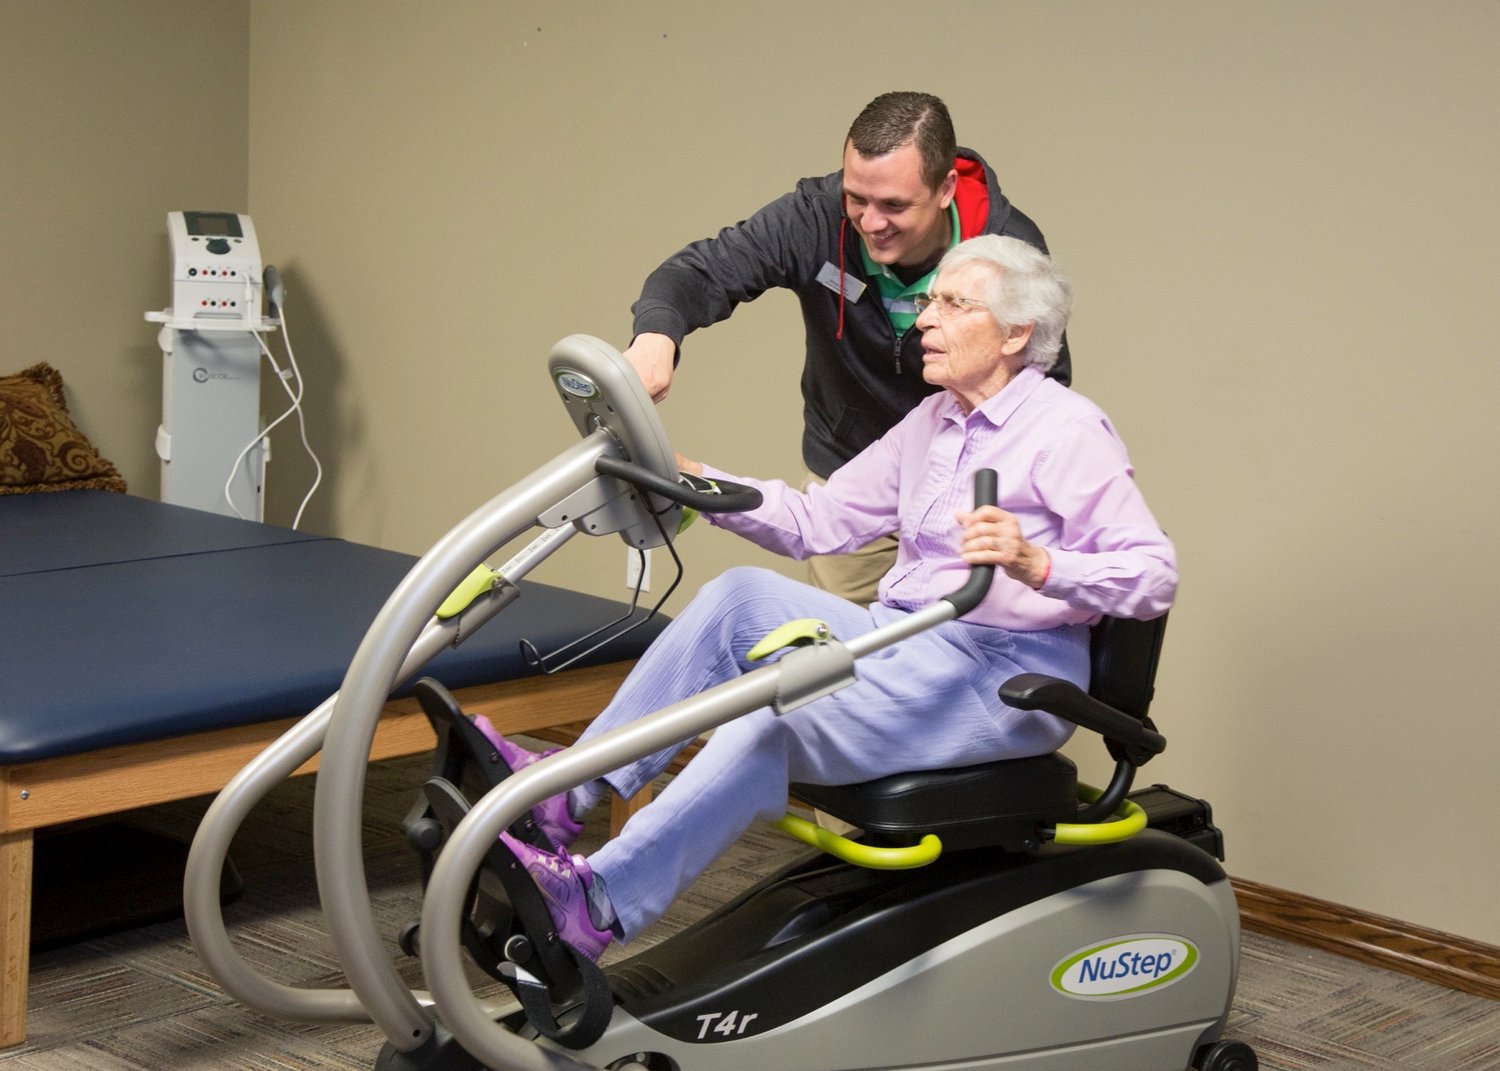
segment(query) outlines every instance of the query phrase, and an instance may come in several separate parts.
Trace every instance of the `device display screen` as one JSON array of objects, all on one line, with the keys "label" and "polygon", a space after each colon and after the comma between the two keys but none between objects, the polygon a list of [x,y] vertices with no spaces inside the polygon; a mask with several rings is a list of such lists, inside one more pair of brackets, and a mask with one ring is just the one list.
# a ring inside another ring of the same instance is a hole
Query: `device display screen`
[{"label": "device display screen", "polygon": [[184,212],[184,220],[188,234],[194,236],[225,237],[243,237],[238,215],[230,213]]}]

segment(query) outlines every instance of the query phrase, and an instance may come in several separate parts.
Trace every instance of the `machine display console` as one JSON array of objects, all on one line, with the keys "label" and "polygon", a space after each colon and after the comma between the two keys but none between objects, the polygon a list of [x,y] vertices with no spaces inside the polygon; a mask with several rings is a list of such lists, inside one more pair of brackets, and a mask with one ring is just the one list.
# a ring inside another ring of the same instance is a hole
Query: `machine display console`
[{"label": "machine display console", "polygon": [[214,212],[182,212],[188,236],[239,238],[243,238],[244,234],[240,221],[243,217],[237,214]]}]

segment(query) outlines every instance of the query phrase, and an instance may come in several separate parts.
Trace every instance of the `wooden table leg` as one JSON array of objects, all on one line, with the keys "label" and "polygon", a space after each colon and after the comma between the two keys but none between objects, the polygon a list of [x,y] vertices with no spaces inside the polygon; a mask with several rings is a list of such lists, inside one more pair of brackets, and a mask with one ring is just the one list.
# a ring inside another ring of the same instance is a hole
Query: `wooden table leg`
[{"label": "wooden table leg", "polygon": [[25,1040],[29,970],[32,877],[33,861],[33,834],[30,829],[0,833],[0,938],[0,1047],[20,1044]]},{"label": "wooden table leg", "polygon": [[626,821],[637,812],[645,807],[653,799],[653,787],[648,785],[636,795],[628,800],[614,798],[611,805],[610,837],[617,837]]}]

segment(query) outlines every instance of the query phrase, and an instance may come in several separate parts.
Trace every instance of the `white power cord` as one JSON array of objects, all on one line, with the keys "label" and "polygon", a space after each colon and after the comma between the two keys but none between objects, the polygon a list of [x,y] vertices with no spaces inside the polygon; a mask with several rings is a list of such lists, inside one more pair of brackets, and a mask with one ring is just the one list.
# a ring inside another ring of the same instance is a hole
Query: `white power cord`
[{"label": "white power cord", "polygon": [[[281,330],[289,366],[286,371],[281,368],[265,341],[263,332],[254,332],[263,355],[269,363],[291,402],[288,408],[283,412],[244,447],[234,461],[224,487],[224,498],[237,517],[244,518],[232,498],[231,488],[234,478],[246,456],[262,442],[267,442],[271,431],[295,412],[297,417],[302,445],[315,467],[315,479],[301,502],[291,526],[294,531],[299,527],[305,509],[321,482],[323,472],[320,460],[309,444],[306,432],[304,413],[301,404],[305,388],[305,383],[296,360],[287,328],[285,309],[279,309]],[[288,381],[293,378],[297,381],[295,393]]]}]

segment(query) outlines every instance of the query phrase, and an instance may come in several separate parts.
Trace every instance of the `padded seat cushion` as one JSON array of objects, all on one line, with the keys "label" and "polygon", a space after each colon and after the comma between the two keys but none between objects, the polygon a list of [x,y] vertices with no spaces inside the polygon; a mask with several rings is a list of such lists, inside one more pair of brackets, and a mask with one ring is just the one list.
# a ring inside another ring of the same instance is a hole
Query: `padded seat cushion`
[{"label": "padded seat cushion", "polygon": [[857,785],[843,786],[792,785],[792,795],[890,844],[912,844],[928,833],[936,833],[949,849],[960,849],[993,845],[1020,851],[1034,836],[1036,827],[1068,820],[1077,813],[1077,767],[1063,755],[1051,754],[953,769],[904,773]]}]

